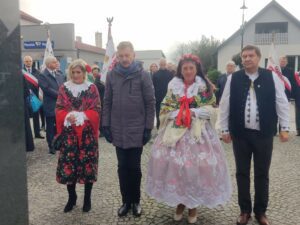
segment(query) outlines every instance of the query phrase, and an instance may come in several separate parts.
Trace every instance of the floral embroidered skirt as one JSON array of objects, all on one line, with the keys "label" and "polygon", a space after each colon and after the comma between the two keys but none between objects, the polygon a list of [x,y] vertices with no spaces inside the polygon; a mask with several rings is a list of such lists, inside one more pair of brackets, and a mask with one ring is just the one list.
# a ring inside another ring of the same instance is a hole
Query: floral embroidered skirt
[{"label": "floral embroidered skirt", "polygon": [[231,181],[223,148],[215,131],[211,126],[210,123],[206,123],[202,130],[202,138],[200,142],[196,142],[192,136],[190,130],[187,130],[183,137],[177,142],[175,147],[167,147],[162,144],[163,130],[159,133],[152,147],[146,183],[146,192],[158,201],[163,202],[170,206],[174,207],[181,203],[190,208],[194,208],[200,206],[205,206],[211,208],[224,204],[230,200],[232,191]]},{"label": "floral embroidered skirt", "polygon": [[70,127],[68,128],[64,128],[63,133],[64,136],[58,160],[57,170],[56,175],[56,179],[58,183],[67,184],[82,183],[80,184],[88,183],[92,183],[97,180],[98,166],[98,144],[96,140],[93,135],[93,131],[90,124],[83,129],[82,134],[82,142],[80,147],[78,143],[78,138],[76,133],[74,129]]}]

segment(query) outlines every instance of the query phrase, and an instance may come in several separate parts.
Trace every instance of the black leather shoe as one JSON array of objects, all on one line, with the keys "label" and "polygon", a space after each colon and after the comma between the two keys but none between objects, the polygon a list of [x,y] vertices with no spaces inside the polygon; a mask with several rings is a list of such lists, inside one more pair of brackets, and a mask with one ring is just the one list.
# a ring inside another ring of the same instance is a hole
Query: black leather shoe
[{"label": "black leather shoe", "polygon": [[133,203],[132,206],[132,214],[137,217],[140,217],[142,212],[142,209],[140,204],[138,203]]},{"label": "black leather shoe", "polygon": [[53,148],[49,148],[49,154],[55,154],[56,153],[54,149]]},{"label": "black leather shoe", "polygon": [[46,138],[40,135],[36,135],[35,138],[40,139],[44,139]]},{"label": "black leather shoe", "polygon": [[76,196],[69,198],[69,199],[64,209],[65,214],[66,213],[72,210],[73,208],[76,204],[77,196]]},{"label": "black leather shoe", "polygon": [[131,208],[131,207],[129,203],[125,203],[119,208],[118,212],[118,216],[121,217],[127,215],[127,214]]}]

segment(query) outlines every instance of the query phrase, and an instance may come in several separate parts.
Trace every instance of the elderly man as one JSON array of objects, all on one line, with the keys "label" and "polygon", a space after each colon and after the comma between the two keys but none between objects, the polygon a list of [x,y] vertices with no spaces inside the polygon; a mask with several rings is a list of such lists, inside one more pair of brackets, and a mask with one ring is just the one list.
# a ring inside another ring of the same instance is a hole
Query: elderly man
[{"label": "elderly man", "polygon": [[[33,67],[33,60],[31,56],[27,55],[23,58],[24,67],[23,65],[23,68],[24,70],[31,74],[38,79],[40,74],[40,73],[37,69]],[[35,139],[36,138],[44,139],[44,138],[40,133],[40,126],[39,115],[39,111],[32,113],[33,123]],[[38,98],[39,94],[39,88],[33,84],[31,82],[27,81],[27,86]]]},{"label": "elderly man", "polygon": [[287,77],[291,85],[292,89],[292,91],[291,92],[287,90],[286,91],[287,97],[293,98],[295,101],[295,120],[296,124],[297,136],[300,136],[300,77],[299,72],[294,73],[288,66],[288,61],[286,56],[281,56],[280,59],[280,65],[282,73],[285,77]]},{"label": "elderly man", "polygon": [[253,211],[257,220],[260,225],[270,225],[269,221],[266,215],[269,193],[269,170],[271,163],[273,144],[273,134],[276,129],[277,117],[281,126],[280,139],[284,142],[288,140],[289,122],[289,104],[284,91],[284,85],[277,75],[268,70],[259,67],[259,62],[261,58],[261,52],[256,46],[248,45],[242,49],[241,56],[244,69],[237,71],[228,77],[220,104],[220,123],[222,134],[222,140],[226,143],[233,142],[233,150],[235,158],[238,193],[238,201],[241,212],[237,220],[237,225],[246,225],[251,217],[252,207],[250,189],[250,174],[252,154],[254,161],[254,184],[255,194]]},{"label": "elderly man", "polygon": [[228,61],[226,64],[226,73],[223,74],[219,76],[218,80],[217,78],[217,82],[216,86],[217,90],[215,94],[216,96],[216,104],[219,105],[224,89],[228,76],[232,74],[236,70],[236,66],[234,62],[232,61]]},{"label": "elderly man", "polygon": [[161,102],[162,102],[167,92],[168,85],[169,81],[173,79],[173,75],[172,74],[167,68],[167,64],[166,59],[162,58],[159,63],[159,69],[153,76],[153,83],[155,92],[156,104],[156,116],[157,122],[156,126],[158,130],[159,129],[160,123],[159,117],[160,109]]},{"label": "elderly man", "polygon": [[[294,75],[293,71],[286,65],[288,65],[288,61],[286,56],[281,56],[279,61],[281,69],[282,74],[286,77],[288,82],[291,83],[292,80]],[[286,89],[285,88],[285,92],[286,94],[288,99],[292,98],[291,97],[291,91],[290,91]]]},{"label": "elderly man", "polygon": [[103,119],[102,123],[105,139],[116,147],[116,151],[118,162],[118,173],[123,205],[118,209],[118,216],[125,216],[131,208],[134,216],[141,216],[140,195],[140,187],[142,174],[141,171],[141,155],[143,150],[143,146],[150,140],[154,121],[154,111],[155,103],[154,92],[150,74],[144,71],[140,63],[135,60],[135,54],[133,46],[130,42],[121,42],[117,48],[117,56],[118,62],[107,76],[105,90],[104,100]]},{"label": "elderly man", "polygon": [[51,154],[55,154],[55,150],[53,148],[52,143],[54,136],[56,132],[55,111],[55,107],[58,94],[58,88],[62,85],[64,81],[64,77],[56,72],[57,64],[57,60],[54,56],[50,56],[45,60],[46,68],[43,72],[39,77],[39,84],[44,93],[43,100],[43,106],[44,112],[46,119],[46,136],[50,155]]}]

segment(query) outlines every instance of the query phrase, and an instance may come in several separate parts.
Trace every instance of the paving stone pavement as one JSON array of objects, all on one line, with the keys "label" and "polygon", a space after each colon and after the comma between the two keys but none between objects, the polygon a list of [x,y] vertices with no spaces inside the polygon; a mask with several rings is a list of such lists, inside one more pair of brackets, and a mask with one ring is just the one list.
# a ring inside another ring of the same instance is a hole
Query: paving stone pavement
[{"label": "paving stone pavement", "polygon": [[[69,213],[63,213],[63,209],[67,201],[67,193],[66,186],[57,183],[55,179],[57,156],[48,154],[45,140],[36,140],[36,151],[27,154],[29,211],[30,225],[132,225],[136,224],[147,225],[182,225],[187,224],[187,212],[185,212],[184,219],[180,222],[173,221],[174,208],[168,206],[157,202],[146,195],[143,190],[144,186],[151,143],[146,146],[142,157],[143,180],[142,183],[142,197],[141,202],[143,209],[143,215],[139,218],[135,218],[130,214],[123,218],[118,218],[117,214],[117,210],[121,203],[117,174],[117,163],[114,147],[101,138],[99,144],[100,148],[99,169],[99,177],[93,188],[92,197],[92,210],[88,213],[82,213],[83,195],[83,185],[77,185],[77,206]],[[294,132],[291,132],[289,143],[280,143],[277,136],[274,139],[274,147],[272,163],[270,173],[270,195],[268,215],[273,225],[300,225],[300,137],[296,137]],[[237,201],[237,194],[235,178],[235,168],[231,145],[224,145],[233,185],[233,194],[230,202],[224,206],[212,209],[201,207],[198,208],[198,225],[235,225],[236,218],[239,212]],[[257,225],[258,223],[253,219],[248,225]]]}]

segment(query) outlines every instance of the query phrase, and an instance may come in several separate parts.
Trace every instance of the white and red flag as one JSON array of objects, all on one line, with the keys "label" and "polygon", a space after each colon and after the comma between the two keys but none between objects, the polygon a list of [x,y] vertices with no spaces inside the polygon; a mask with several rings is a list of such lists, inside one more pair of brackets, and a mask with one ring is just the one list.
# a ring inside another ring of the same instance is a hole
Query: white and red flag
[{"label": "white and red flag", "polygon": [[111,32],[111,25],[112,19],[108,20],[109,24],[108,37],[106,48],[106,52],[105,54],[104,61],[101,73],[101,79],[104,83],[106,80],[107,73],[113,68],[113,67],[116,62],[116,58],[115,49]]},{"label": "white and red flag", "polygon": [[279,59],[273,42],[272,41],[271,45],[268,59],[267,68],[268,69],[275,73],[283,83],[285,87],[286,90],[291,91],[291,85],[287,77],[285,77],[282,73],[279,63]]},{"label": "white and red flag", "polygon": [[29,73],[23,69],[22,72],[23,75],[27,81],[37,88],[38,88],[39,92],[38,91],[39,96],[38,96],[41,101],[43,100],[43,92],[41,88],[40,88],[38,83],[38,79],[30,73]]}]

